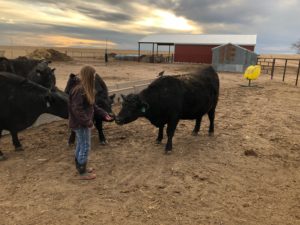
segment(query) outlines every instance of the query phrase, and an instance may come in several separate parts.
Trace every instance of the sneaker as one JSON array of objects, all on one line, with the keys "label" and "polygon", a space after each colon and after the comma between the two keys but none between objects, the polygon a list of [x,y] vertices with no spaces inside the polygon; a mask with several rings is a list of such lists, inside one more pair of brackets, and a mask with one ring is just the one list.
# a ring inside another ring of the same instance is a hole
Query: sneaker
[{"label": "sneaker", "polygon": [[79,179],[80,180],[92,180],[96,178],[96,174],[92,173],[82,173],[84,174],[80,174]]}]

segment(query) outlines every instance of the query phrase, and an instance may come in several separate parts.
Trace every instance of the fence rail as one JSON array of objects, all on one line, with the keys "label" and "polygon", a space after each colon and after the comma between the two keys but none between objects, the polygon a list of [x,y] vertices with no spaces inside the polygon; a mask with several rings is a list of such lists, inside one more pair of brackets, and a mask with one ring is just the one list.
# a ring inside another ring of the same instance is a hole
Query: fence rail
[{"label": "fence rail", "polygon": [[295,77],[295,86],[299,85],[298,84],[299,75],[300,71],[300,59],[292,58],[284,58],[258,57],[257,61],[257,65],[261,65],[261,69],[263,73],[270,75],[270,78],[273,80],[276,73],[276,76],[282,76],[282,80],[283,82],[287,79],[286,78],[287,75]]},{"label": "fence rail", "polygon": [[[119,57],[116,61],[134,61],[132,58],[128,59],[128,57],[136,55],[138,56],[138,51],[136,50],[130,50],[108,49],[106,54],[106,49],[101,49],[67,48],[56,48],[54,47],[50,49],[53,49],[60,52],[65,54],[75,60],[80,62],[87,63],[91,62],[94,63],[101,62],[106,62],[106,56],[109,61],[115,60],[114,56],[118,55]],[[37,49],[43,49],[45,50],[50,48],[43,47],[37,48],[39,47],[32,47],[4,46],[0,46],[0,57],[3,56],[10,59],[16,58],[20,56],[27,56],[31,53]],[[149,51],[145,50],[140,52],[141,54],[142,61],[146,62],[167,63],[172,63],[174,59],[174,55],[165,51],[161,51],[154,55]],[[138,57],[137,57],[136,61],[138,61]]]}]

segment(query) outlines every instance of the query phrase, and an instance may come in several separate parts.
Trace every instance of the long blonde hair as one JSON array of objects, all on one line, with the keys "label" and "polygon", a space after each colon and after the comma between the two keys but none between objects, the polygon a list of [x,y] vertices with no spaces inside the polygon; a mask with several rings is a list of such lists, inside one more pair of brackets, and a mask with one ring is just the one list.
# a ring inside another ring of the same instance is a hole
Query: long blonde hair
[{"label": "long blonde hair", "polygon": [[95,100],[95,85],[94,76],[95,72],[96,72],[94,68],[90,66],[84,66],[80,71],[80,75],[81,83],[86,95],[88,101],[91,105],[94,104]]}]

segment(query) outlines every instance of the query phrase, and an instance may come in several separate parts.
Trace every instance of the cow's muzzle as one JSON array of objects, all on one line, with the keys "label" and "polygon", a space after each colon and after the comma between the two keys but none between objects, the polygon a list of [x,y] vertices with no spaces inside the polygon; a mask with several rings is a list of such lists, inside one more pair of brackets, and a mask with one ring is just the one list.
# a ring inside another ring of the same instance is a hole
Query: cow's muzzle
[{"label": "cow's muzzle", "polygon": [[121,125],[125,124],[124,123],[119,117],[115,117],[115,120],[116,124]]}]

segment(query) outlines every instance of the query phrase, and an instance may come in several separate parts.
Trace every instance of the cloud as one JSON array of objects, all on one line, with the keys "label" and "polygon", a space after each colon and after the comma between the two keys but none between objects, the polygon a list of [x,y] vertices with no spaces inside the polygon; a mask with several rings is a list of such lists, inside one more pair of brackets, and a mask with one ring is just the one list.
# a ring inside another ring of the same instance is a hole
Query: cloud
[{"label": "cloud", "polygon": [[41,41],[42,40],[44,46],[51,45],[59,47],[96,47],[105,48],[106,44],[109,48],[114,48],[116,45],[117,44],[111,41],[101,40],[95,40],[75,38],[68,37],[60,35],[41,35],[38,37]]},{"label": "cloud", "polygon": [[249,1],[243,0],[217,0],[213,1],[205,0],[191,0],[187,1],[182,1],[174,8],[174,12],[202,25],[205,33],[224,34],[258,34],[257,46],[256,50],[260,53],[273,51],[292,52],[290,45],[299,38],[300,34],[297,28],[298,26],[298,11],[300,7],[300,2],[295,0],[281,1],[274,1],[268,0],[264,1],[256,0]]},{"label": "cloud", "polygon": [[12,19],[6,19],[5,17],[1,17],[0,19],[0,23],[7,24],[14,24],[14,20]]},{"label": "cloud", "polygon": [[113,22],[119,22],[123,23],[127,21],[129,21],[133,19],[132,16],[122,13],[111,12],[107,12],[103,10],[93,8],[83,7],[78,6],[77,8],[78,12],[79,12],[89,17],[93,18],[97,20],[103,20]]},{"label": "cloud", "polygon": [[[263,1],[259,0],[248,1],[244,0],[186,0],[135,0],[131,1],[115,0],[92,0],[88,1],[78,0],[41,0],[37,1],[27,0],[18,0],[12,1],[0,0],[0,28],[2,37],[12,35],[24,37],[29,34],[30,38],[27,43],[32,45],[38,42],[30,43],[30,40],[34,41],[34,37],[46,37],[42,35],[60,36],[67,40],[71,40],[75,43],[85,45],[84,41],[77,42],[71,38],[83,40],[94,40],[95,45],[100,46],[101,41],[108,39],[122,47],[127,46],[131,48],[136,48],[137,42],[142,36],[153,33],[197,33],[220,34],[258,34],[257,50],[260,52],[284,49],[290,49],[291,44],[299,39],[300,34],[298,30],[298,10],[300,6],[300,2],[296,0],[276,1],[267,0]],[[60,44],[53,37],[44,43]],[[6,43],[2,39],[0,43]],[[70,43],[67,41],[61,43]]]}]

